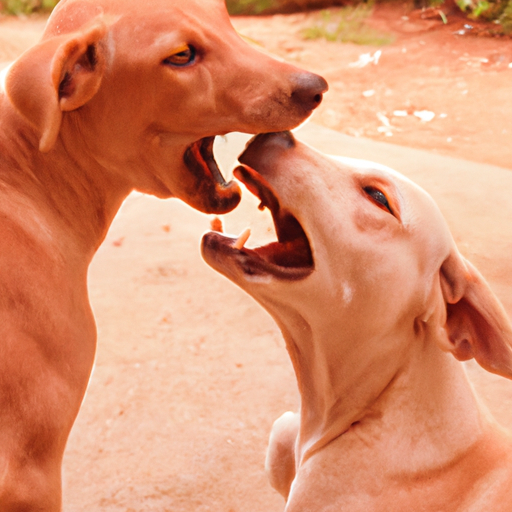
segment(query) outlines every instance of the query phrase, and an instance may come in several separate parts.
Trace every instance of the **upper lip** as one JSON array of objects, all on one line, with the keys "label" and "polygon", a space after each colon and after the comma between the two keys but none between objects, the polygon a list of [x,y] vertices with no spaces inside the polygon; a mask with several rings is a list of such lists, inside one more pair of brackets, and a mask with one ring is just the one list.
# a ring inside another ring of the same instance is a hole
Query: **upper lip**
[{"label": "upper lip", "polygon": [[193,206],[206,213],[214,213],[221,214],[226,213],[232,210],[239,204],[241,197],[240,189],[237,183],[233,181],[227,182],[222,175],[215,160],[213,153],[213,145],[215,136],[210,136],[199,140],[190,145],[185,151],[183,158],[185,164],[194,179],[192,190],[193,196]]}]

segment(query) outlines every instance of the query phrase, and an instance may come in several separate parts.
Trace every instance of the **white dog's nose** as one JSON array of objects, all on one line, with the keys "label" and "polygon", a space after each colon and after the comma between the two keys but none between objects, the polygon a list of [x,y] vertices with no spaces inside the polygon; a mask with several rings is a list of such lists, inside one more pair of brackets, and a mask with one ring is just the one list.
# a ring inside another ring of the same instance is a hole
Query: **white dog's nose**
[{"label": "white dog's nose", "polygon": [[247,165],[263,173],[272,171],[276,166],[276,162],[279,157],[296,146],[296,141],[292,133],[288,131],[283,132],[263,133],[252,138],[248,143],[244,151],[238,158],[239,162]]}]

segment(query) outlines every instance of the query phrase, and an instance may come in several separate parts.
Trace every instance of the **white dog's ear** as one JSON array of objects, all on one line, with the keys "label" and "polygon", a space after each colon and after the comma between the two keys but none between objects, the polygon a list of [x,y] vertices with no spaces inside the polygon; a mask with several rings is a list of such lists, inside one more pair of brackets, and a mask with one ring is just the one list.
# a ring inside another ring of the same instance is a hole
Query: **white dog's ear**
[{"label": "white dog's ear", "polygon": [[458,360],[467,360],[473,358],[486,370],[512,379],[512,325],[503,307],[479,272],[454,249],[448,258],[444,261],[440,272],[442,292],[446,303],[447,315],[446,324],[444,328],[446,335],[441,347],[451,352]]},{"label": "white dog's ear", "polygon": [[7,95],[17,110],[33,125],[38,129],[41,135],[39,149],[43,152],[49,151],[54,145],[59,133],[63,111],[75,110],[89,101],[99,89],[105,68],[106,61],[103,49],[99,43],[106,33],[106,25],[100,21],[96,21],[84,30],[44,40],[24,53],[10,68],[6,78],[5,87]]}]

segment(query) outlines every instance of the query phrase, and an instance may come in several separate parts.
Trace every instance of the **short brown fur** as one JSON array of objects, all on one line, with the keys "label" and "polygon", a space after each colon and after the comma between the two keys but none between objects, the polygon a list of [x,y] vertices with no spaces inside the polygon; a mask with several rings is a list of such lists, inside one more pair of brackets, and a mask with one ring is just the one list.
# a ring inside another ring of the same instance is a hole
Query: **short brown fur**
[{"label": "short brown fur", "polygon": [[[200,139],[234,131],[256,133],[300,124],[318,103],[326,84],[321,78],[265,56],[243,42],[232,28],[222,0],[149,0],[143,3],[132,0],[62,0],[51,16],[41,42],[23,54],[5,73],[0,98],[0,346],[0,512],[28,511],[55,512],[61,509],[61,463],[66,441],[86,389],[95,354],[96,329],[87,294],[87,269],[123,200],[134,189],[163,198],[176,197],[205,212],[228,211],[239,202],[239,186],[191,173],[184,163],[185,149]],[[197,59],[185,68],[172,67],[164,61],[185,44],[195,46]]]}]

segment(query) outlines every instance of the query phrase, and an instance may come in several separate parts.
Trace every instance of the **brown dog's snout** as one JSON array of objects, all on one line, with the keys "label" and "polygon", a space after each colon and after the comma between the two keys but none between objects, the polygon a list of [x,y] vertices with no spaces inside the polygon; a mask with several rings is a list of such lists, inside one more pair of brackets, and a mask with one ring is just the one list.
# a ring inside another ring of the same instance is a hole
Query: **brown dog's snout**
[{"label": "brown dog's snout", "polygon": [[318,107],[322,101],[323,95],[328,89],[328,85],[325,79],[318,75],[307,72],[303,72],[294,74],[291,79],[292,83],[292,100],[306,110],[311,111]]}]

